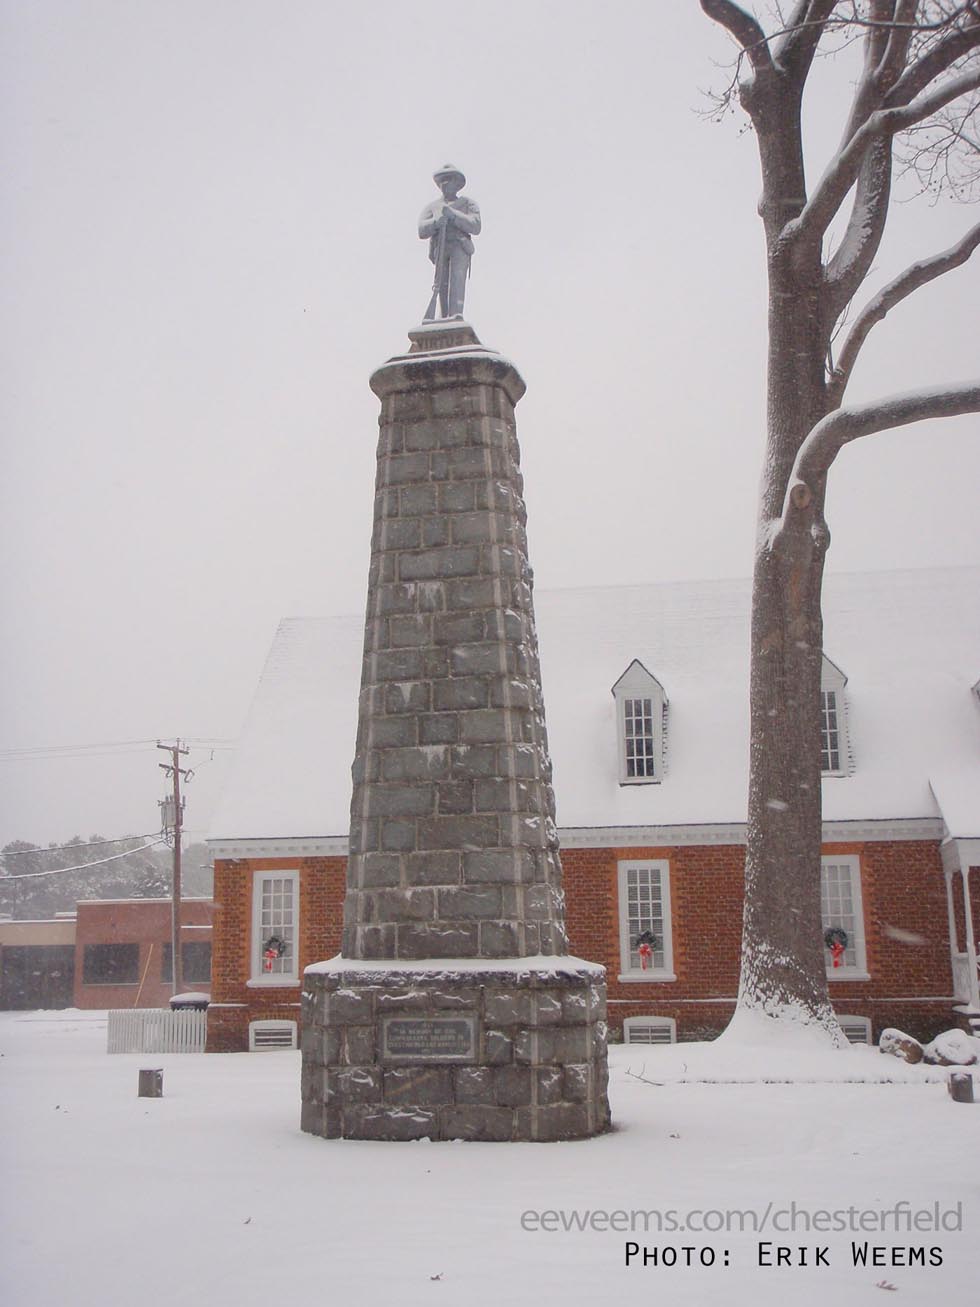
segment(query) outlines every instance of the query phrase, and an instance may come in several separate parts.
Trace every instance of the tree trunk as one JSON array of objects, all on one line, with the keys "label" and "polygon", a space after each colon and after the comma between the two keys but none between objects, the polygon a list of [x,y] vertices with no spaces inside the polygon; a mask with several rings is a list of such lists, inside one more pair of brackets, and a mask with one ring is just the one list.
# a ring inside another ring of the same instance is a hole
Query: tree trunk
[{"label": "tree trunk", "polygon": [[739,1006],[820,1025],[833,1032],[836,1022],[829,1004],[823,949],[819,931],[821,847],[820,687],[822,652],[821,592],[823,549],[796,548],[759,550],[753,584],[751,651],[751,726],[745,900]]},{"label": "tree trunk", "polygon": [[[842,1037],[829,1001],[822,941],[819,933],[821,848],[820,683],[822,659],[821,589],[824,557],[829,538],[823,523],[823,485],[816,494],[804,490],[809,530],[775,534],[792,468],[801,443],[827,410],[824,364],[827,332],[822,304],[820,255],[782,246],[774,229],[770,233],[769,278],[768,445],[759,506],[759,533],[753,581],[751,636],[751,723],[745,899],[739,1008],[824,1028],[836,1042]],[[772,225],[782,228],[792,204],[787,200]],[[768,191],[781,179],[770,173]]]},{"label": "tree trunk", "polygon": [[[844,1038],[830,1005],[821,928],[821,757],[822,573],[829,536],[823,514],[827,472],[842,444],[867,434],[931,417],[980,411],[980,383],[918,392],[837,413],[855,360],[870,328],[917,287],[965,261],[980,244],[980,227],[942,254],[908,268],[865,306],[847,337],[831,384],[827,379],[834,325],[867,276],[880,247],[888,211],[894,137],[931,121],[944,125],[947,109],[980,91],[980,73],[966,61],[980,46],[980,23],[975,6],[928,7],[909,0],[875,0],[864,10],[832,0],[800,0],[779,15],[779,30],[768,35],[750,8],[735,0],[701,0],[702,9],[739,44],[738,97],[755,130],[762,169],[761,215],[766,235],[769,280],[768,437],[760,499],[751,624],[751,735],[742,967],[736,1023],[749,1012],[823,1030],[837,1044]],[[803,154],[800,103],[822,36],[853,26],[864,40],[864,69],[853,98],[841,145],[808,196]],[[836,251],[824,262],[823,245],[832,224],[851,195],[851,214]],[[921,146],[927,160],[945,158],[950,147],[940,132],[939,146]]]}]

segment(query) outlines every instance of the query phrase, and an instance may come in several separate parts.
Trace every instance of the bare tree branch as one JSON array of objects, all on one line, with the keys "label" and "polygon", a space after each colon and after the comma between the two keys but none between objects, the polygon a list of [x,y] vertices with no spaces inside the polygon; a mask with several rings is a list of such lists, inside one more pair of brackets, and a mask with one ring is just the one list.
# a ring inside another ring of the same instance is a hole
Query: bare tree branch
[{"label": "bare tree branch", "polygon": [[846,145],[834,158],[798,217],[787,224],[784,234],[785,239],[803,240],[821,238],[859,175],[867,149],[876,140],[883,138],[890,139],[899,132],[928,118],[961,96],[980,87],[980,69],[973,69],[948,80],[905,105],[874,111]]},{"label": "bare tree branch", "polygon": [[[890,140],[874,142],[868,149],[860,168],[851,215],[838,251],[828,264],[826,275],[828,291],[828,320],[836,321],[857,290],[872,264],[884,234],[891,194],[892,149]],[[919,0],[872,0],[871,13],[875,20],[892,19],[888,25],[869,29],[866,34],[864,68],[855,92],[840,148],[844,148],[874,111],[880,107],[885,93],[901,74],[898,53],[905,59],[912,36],[912,31],[895,31],[896,24],[916,17]]]},{"label": "bare tree branch", "polygon": [[872,298],[856,319],[842,348],[830,382],[830,398],[835,407],[839,405],[849,380],[858,355],[868,335],[874,326],[885,318],[889,311],[919,288],[966,262],[980,245],[980,222],[966,233],[962,239],[950,248],[928,259],[917,261],[895,278]]},{"label": "bare tree branch", "polygon": [[980,412],[980,380],[957,385],[945,386],[890,397],[859,407],[838,409],[825,416],[806,437],[798,452],[784,502],[783,516],[776,534],[782,535],[813,502],[817,488],[822,482],[840,450],[855,439],[924,420]]},{"label": "bare tree branch", "polygon": [[886,99],[888,106],[906,104],[918,95],[939,75],[980,45],[980,12],[975,7],[965,6],[961,13],[966,13],[972,21],[939,42],[909,66],[891,89]]},{"label": "bare tree branch", "polygon": [[871,9],[872,17],[877,20],[874,26],[869,27],[865,35],[864,67],[855,94],[839,148],[843,148],[874,109],[880,107],[882,92],[877,80],[877,74],[887,50],[891,26],[884,23],[886,16],[893,15],[896,0],[872,0]]},{"label": "bare tree branch", "polygon": [[772,70],[772,61],[768,46],[768,39],[756,18],[731,0],[699,0],[704,13],[729,31],[748,56],[756,72]]},{"label": "bare tree branch", "polygon": [[793,76],[802,82],[806,77],[821,39],[826,29],[827,23],[839,0],[800,0],[784,31],[771,37],[770,42],[778,34],[781,38],[774,50],[774,61],[777,66],[789,70]]},{"label": "bare tree branch", "polygon": [[866,69],[875,70],[881,61],[887,48],[891,25],[894,19],[895,0],[871,0],[870,11],[870,24],[867,31],[866,62]]},{"label": "bare tree branch", "polygon": [[919,194],[931,193],[934,197],[944,190],[961,202],[965,202],[974,194],[980,195],[980,141],[971,136],[965,127],[974,121],[980,108],[980,93],[975,93],[967,104],[958,102],[929,122],[920,125],[903,134],[896,143],[896,163],[900,163],[904,172],[916,176]]},{"label": "bare tree branch", "polygon": [[870,269],[881,243],[885,229],[891,195],[892,149],[890,140],[878,140],[872,144],[866,153],[858,179],[850,219],[840,246],[827,265],[825,276],[828,300],[828,323],[836,321],[856,292]]},{"label": "bare tree branch", "polygon": [[915,31],[914,21],[919,7],[919,0],[896,0],[894,17],[895,21],[891,28],[884,51],[875,72],[875,81],[886,92],[900,77],[907,64],[908,51]]},{"label": "bare tree branch", "polygon": [[[915,19],[920,0],[870,0],[871,17],[862,17],[852,2],[850,13],[836,17],[833,12],[841,0],[799,0],[789,22],[767,35],[754,17],[731,0],[701,0],[703,11],[730,32],[740,45],[732,79],[725,91],[716,97],[722,112],[737,98],[743,60],[748,55],[756,71],[779,71],[789,73],[801,88],[804,84],[821,38],[827,33],[851,29],[867,31],[866,75],[852,105],[851,120],[844,135],[844,144],[894,85],[915,38],[944,31],[965,18],[980,21],[980,8],[976,0],[969,0],[930,23]],[[922,62],[919,90],[975,45],[976,24],[969,22],[952,43],[946,42],[940,55],[936,46]],[[911,81],[906,84],[907,99],[919,93]]]}]

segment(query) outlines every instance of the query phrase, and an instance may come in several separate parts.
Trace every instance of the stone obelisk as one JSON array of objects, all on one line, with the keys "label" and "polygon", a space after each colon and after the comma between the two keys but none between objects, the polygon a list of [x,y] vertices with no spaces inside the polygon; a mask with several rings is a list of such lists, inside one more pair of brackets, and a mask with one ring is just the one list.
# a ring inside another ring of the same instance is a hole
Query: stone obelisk
[{"label": "stone obelisk", "polygon": [[480,344],[470,325],[458,319],[429,321],[409,333],[411,349],[382,366],[370,380],[382,406],[354,784],[342,955],[306,971],[303,1001],[303,1129],[329,1138],[547,1140],[587,1137],[608,1127],[604,969],[567,955],[561,871],[535,632],[514,408],[526,387],[511,362]]}]

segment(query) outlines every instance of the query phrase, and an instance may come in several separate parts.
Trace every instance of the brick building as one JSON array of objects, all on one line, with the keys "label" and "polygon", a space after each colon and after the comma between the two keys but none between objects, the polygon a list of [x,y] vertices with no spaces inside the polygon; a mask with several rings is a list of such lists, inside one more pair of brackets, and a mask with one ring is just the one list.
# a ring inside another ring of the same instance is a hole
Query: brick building
[{"label": "brick building", "polygon": [[[172,993],[172,907],[170,899],[81,900],[76,906],[74,1007],[92,1009],[165,1008]],[[183,989],[208,991],[210,978],[212,901],[187,897],[181,904],[181,944]]]},{"label": "brick building", "polygon": [[17,920],[8,917],[0,918],[0,1010],[64,1009],[73,1006],[75,959],[75,913],[64,913],[47,920]]},{"label": "brick building", "polygon": [[[632,1041],[707,1038],[723,1029],[733,1010],[738,978],[748,747],[748,582],[720,581],[539,592],[536,609],[572,952],[608,968],[610,1027]],[[980,919],[980,568],[829,576],[825,587],[823,925],[844,931],[847,944],[836,968],[827,954],[832,1000],[852,1039],[870,1039],[891,1024],[925,1037],[979,1010],[976,945]],[[215,915],[209,1048],[220,1051],[287,1043],[295,1038],[302,968],[339,951],[363,622],[357,618],[284,620],[272,646],[209,841],[215,860]],[[651,954],[641,957],[636,940],[646,931],[654,937]]]},{"label": "brick building", "polygon": [[[74,911],[47,921],[0,920],[0,1009],[83,1008],[88,1009],[165,1008],[172,993],[171,899],[82,900]],[[181,904],[181,944],[184,990],[210,990],[212,900],[187,898]]]}]

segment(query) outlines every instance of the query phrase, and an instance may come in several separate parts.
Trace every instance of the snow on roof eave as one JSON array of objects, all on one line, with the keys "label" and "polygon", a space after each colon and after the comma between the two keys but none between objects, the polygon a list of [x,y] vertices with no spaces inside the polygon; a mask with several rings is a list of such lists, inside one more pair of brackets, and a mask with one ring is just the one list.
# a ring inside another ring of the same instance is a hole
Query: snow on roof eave
[{"label": "snow on roof eave", "polygon": [[[109,899],[79,899],[76,907],[85,908],[92,906],[102,906],[122,904],[157,905],[172,905],[172,897],[122,897]],[[208,896],[199,896],[181,895],[181,903],[205,903],[210,904],[213,900]]]},{"label": "snow on roof eave", "polygon": [[641,660],[637,658],[633,659],[613,685],[610,692],[615,696],[618,688],[630,673],[634,667],[639,667],[642,672],[653,681],[666,699],[666,693],[664,687],[657,677],[649,670]]},{"label": "snow on roof eave", "polygon": [[[561,826],[557,829],[562,850],[598,847],[606,848],[703,846],[708,845],[745,845],[746,825],[744,821],[730,822],[687,822],[655,825],[635,824],[627,825]],[[331,856],[346,857],[348,853],[348,836],[335,835],[328,837],[276,836],[265,837],[213,838],[207,842],[217,861],[253,858],[294,858]],[[939,816],[904,816],[859,819],[828,819],[822,823],[822,843],[831,844],[861,840],[939,841],[942,835],[942,822]]]},{"label": "snow on roof eave", "polygon": [[825,662],[829,664],[838,674],[842,679],[843,684],[846,686],[848,679],[847,675],[837,663],[827,655],[825,651],[822,651],[822,656]]},{"label": "snow on roof eave", "polygon": [[941,842],[940,853],[944,872],[948,874],[959,872],[965,874],[970,869],[980,865],[980,837],[947,837]]},{"label": "snow on roof eave", "polygon": [[216,859],[231,860],[240,858],[294,855],[303,857],[348,856],[348,833],[327,835],[308,835],[224,836],[209,836],[206,842],[209,850]]},{"label": "snow on roof eave", "polygon": [[70,927],[75,923],[74,913],[71,917],[63,917],[19,919],[6,915],[0,916],[0,927],[12,926],[45,925],[54,925]]},{"label": "snow on roof eave", "polygon": [[980,845],[980,797],[980,769],[965,773],[930,775],[929,786],[943,823],[943,845],[954,843]]}]

